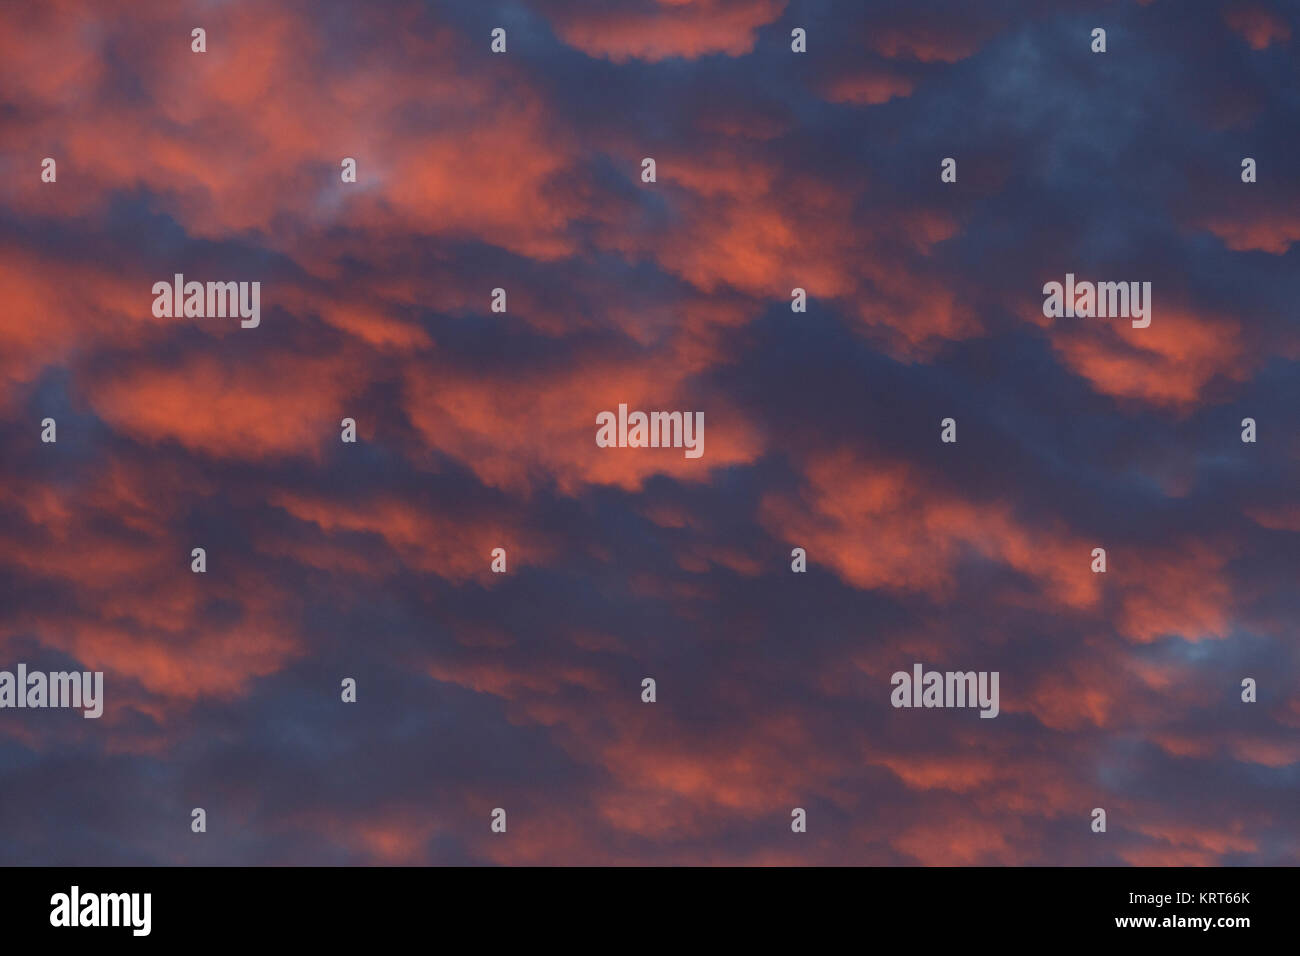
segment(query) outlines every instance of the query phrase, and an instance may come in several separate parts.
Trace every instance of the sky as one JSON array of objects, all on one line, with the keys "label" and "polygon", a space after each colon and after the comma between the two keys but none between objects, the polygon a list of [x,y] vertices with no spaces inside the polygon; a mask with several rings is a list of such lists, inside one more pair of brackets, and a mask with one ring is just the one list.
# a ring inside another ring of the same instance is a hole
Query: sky
[{"label": "sky", "polygon": [[[11,865],[1259,865],[1300,863],[1300,496],[1300,248],[1300,6],[1283,0],[845,0],[545,0],[363,3],[338,0],[24,0],[0,12],[0,669],[102,671],[105,711],[0,709],[0,863]],[[893,707],[891,674],[926,669],[999,673],[1001,710]],[[598,447],[596,415],[618,409],[702,412],[705,449]],[[1086,280],[1151,282],[1151,320],[1044,316],[1044,283]],[[261,320],[156,315],[152,286],[186,280],[260,282]]]}]

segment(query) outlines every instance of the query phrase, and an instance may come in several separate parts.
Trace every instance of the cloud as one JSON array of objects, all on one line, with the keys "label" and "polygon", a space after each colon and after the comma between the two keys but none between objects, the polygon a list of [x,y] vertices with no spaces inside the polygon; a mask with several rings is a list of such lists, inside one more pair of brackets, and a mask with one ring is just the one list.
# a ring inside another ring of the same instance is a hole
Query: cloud
[{"label": "cloud", "polygon": [[657,62],[672,57],[694,58],[719,54],[738,58],[753,51],[758,30],[775,22],[787,6],[784,0],[652,0],[641,0],[620,6],[587,2],[543,3],[561,40],[591,56],[604,57],[621,64],[636,59]]},{"label": "cloud", "polygon": [[1275,42],[1280,43],[1288,43],[1291,36],[1290,27],[1280,15],[1262,4],[1246,2],[1229,4],[1223,11],[1223,17],[1228,26],[1243,37],[1253,50],[1261,50],[1266,49]]},{"label": "cloud", "polygon": [[[1278,158],[1294,154],[1294,126],[1273,71],[1291,42],[1286,18],[1259,3],[1127,4],[1108,10],[1111,54],[1089,55],[1078,2],[832,4],[823,10],[777,2],[537,2],[508,11],[509,54],[490,53],[491,12],[471,3],[230,2],[202,9],[209,52],[195,55],[174,3],[52,0],[0,35],[0,121],[7,145],[0,256],[0,648],[9,664],[105,670],[105,717],[6,712],[0,858],[16,863],[1161,865],[1294,862],[1295,695],[1293,491],[1298,450],[1285,421],[1298,346],[1289,325],[1294,199]],[[1065,273],[1153,281],[1153,321],[1043,319],[1038,289]],[[1000,672],[1000,715],[890,707],[890,674],[914,664]],[[152,283],[174,276],[262,282],[262,324],[152,316]],[[619,408],[704,412],[704,453],[596,446],[596,414]],[[231,838],[177,848],[160,826],[202,804]],[[96,779],[94,806],[68,796],[68,779]],[[1105,840],[1087,829],[1093,806],[1111,813]],[[1261,181],[1238,181],[1247,139]],[[939,420],[958,417],[960,443],[939,442]],[[793,26],[809,29],[809,54],[788,52]],[[1259,703],[1240,702],[1240,678],[1259,677]],[[1246,415],[1261,421],[1255,446],[1237,440]],[[508,835],[489,832],[492,808],[508,809]],[[959,182],[939,181],[944,156],[959,158]],[[791,808],[808,810],[809,832],[790,832]],[[43,157],[58,158],[58,182],[39,181]],[[342,157],[358,160],[358,182],[340,182]],[[358,680],[357,704],[339,699],[342,677]],[[658,182],[639,181],[644,156],[657,159]],[[508,550],[508,573],[489,570],[494,547]],[[190,572],[192,548],[206,548],[208,572]],[[807,573],[791,572],[791,548],[807,549]],[[357,420],[358,442],[340,442],[342,418]]]}]

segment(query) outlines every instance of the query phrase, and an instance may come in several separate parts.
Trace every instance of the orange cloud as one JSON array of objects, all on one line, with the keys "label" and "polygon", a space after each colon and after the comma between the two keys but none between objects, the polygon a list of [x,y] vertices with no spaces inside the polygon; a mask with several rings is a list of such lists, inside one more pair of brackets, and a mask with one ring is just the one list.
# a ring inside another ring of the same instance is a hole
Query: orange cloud
[{"label": "orange cloud", "polygon": [[260,351],[239,362],[224,361],[210,353],[191,354],[172,366],[120,365],[99,375],[87,388],[89,400],[96,413],[121,433],[148,442],[176,441],[189,450],[220,457],[258,460],[303,454],[318,456],[321,445],[338,438],[340,420],[347,414],[346,400],[359,387],[364,371],[346,357],[291,356]]},{"label": "orange cloud", "polygon": [[939,599],[953,589],[955,565],[970,553],[1000,561],[1040,583],[1050,599],[1075,608],[1093,607],[1100,597],[1099,576],[1089,572],[1092,543],[1046,529],[1027,527],[1016,520],[1009,506],[1001,502],[970,502],[904,462],[869,461],[846,451],[805,457],[804,470],[807,486],[799,499],[770,494],[761,504],[760,519],[771,534],[808,550],[809,560],[828,565],[854,587],[926,594]]},{"label": "orange cloud", "polygon": [[1268,208],[1212,214],[1204,220],[1203,226],[1221,239],[1229,249],[1236,251],[1259,251],[1277,255],[1285,255],[1292,244],[1300,240],[1300,215],[1290,208],[1270,204]]},{"label": "orange cloud", "polygon": [[758,29],[775,21],[786,7],[785,0],[658,0],[637,8],[582,4],[551,5],[553,24],[563,41],[592,56],[604,57],[616,63],[624,63],[632,59],[658,61],[671,57],[696,58],[711,54],[741,56],[753,50]]},{"label": "orange cloud", "polygon": [[871,29],[866,40],[869,47],[884,56],[894,59],[911,59],[926,63],[936,62],[953,63],[971,56],[1000,27],[998,23],[976,14],[963,13],[961,8],[946,10],[943,14],[923,19],[910,13],[907,21],[894,24],[878,24]]},{"label": "orange cloud", "polygon": [[1259,3],[1234,3],[1224,10],[1223,17],[1228,26],[1243,37],[1253,50],[1262,50],[1268,48],[1273,42],[1284,43],[1289,41],[1291,34],[1290,27],[1281,16]]},{"label": "orange cloud", "polygon": [[1153,291],[1152,320],[1148,328],[1132,328],[1129,319],[1043,319],[1038,314],[1032,321],[1051,324],[1051,344],[1067,366],[1086,380],[1098,393],[1151,405],[1185,415],[1206,401],[1205,389],[1218,378],[1232,383],[1246,380],[1259,361],[1247,349],[1241,325],[1237,320],[1163,302],[1158,288]]},{"label": "orange cloud", "polygon": [[[713,469],[751,462],[762,452],[762,435],[727,399],[690,397],[682,367],[668,358],[646,356],[621,358],[576,352],[564,367],[490,372],[440,366],[435,370],[412,367],[406,381],[410,420],[428,443],[463,462],[487,485],[519,491],[551,479],[563,493],[571,494],[588,484],[609,484],[636,491],[651,475],[664,474],[688,482],[705,481]],[[682,448],[601,448],[595,444],[597,413],[616,410],[621,402],[630,409],[703,411],[703,457],[687,459]]]},{"label": "orange cloud", "polygon": [[825,87],[825,95],[833,102],[869,105],[877,105],[893,99],[911,96],[915,84],[907,78],[886,72],[860,71],[839,76],[828,82]]},{"label": "orange cloud", "polygon": [[[274,673],[302,652],[302,644],[289,619],[297,600],[244,562],[231,562],[209,542],[194,542],[177,533],[181,516],[216,488],[200,474],[181,473],[160,479],[153,469],[111,461],[79,487],[60,488],[36,479],[29,488],[13,485],[0,501],[22,500],[30,526],[5,525],[0,536],[0,568],[56,593],[70,592],[71,600],[27,604],[10,612],[0,624],[0,646],[7,646],[24,634],[36,634],[41,645],[68,655],[89,670],[105,670],[108,701],[103,719],[115,726],[136,710],[162,720],[169,711],[204,697],[231,697],[247,692],[252,679]],[[190,571],[191,547],[208,545],[208,573],[200,575]]]}]

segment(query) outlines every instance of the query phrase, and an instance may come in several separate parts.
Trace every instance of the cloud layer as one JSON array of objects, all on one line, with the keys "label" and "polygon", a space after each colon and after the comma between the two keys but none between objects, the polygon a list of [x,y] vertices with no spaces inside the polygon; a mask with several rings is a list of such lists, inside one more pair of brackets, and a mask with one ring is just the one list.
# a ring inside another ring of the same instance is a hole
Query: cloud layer
[{"label": "cloud layer", "polygon": [[[0,36],[0,289],[0,666],[105,671],[105,715],[0,710],[0,863],[503,864],[1271,864],[1300,862],[1300,659],[1294,634],[1299,566],[1296,292],[1300,293],[1295,13],[1282,3],[901,0],[869,4],[767,0],[384,4],[47,0],[9,7]],[[890,675],[912,666],[1001,672],[1001,715],[890,708]],[[1043,317],[1041,287],[1066,276],[1153,283],[1153,323]],[[618,408],[703,411],[706,454],[595,446],[595,415]],[[151,285],[179,273],[198,281],[261,281],[262,322],[153,317]],[[206,808],[209,833],[189,832],[190,808]],[[488,831],[492,808],[508,809],[508,834]],[[1089,832],[1092,808],[1108,809],[1108,833]],[[808,833],[791,833],[791,808],[808,810]],[[207,550],[208,572],[190,573],[191,548]],[[1240,702],[1244,677],[1259,681],[1259,702]],[[1107,29],[1108,53],[1089,52],[1095,26]],[[340,442],[341,419],[356,419],[358,443]],[[791,573],[791,549],[807,550],[808,573]],[[342,678],[357,680],[357,703],[340,702]],[[957,159],[957,183],[939,181],[944,157]],[[642,678],[657,680],[658,702],[641,703]],[[343,157],[357,160],[357,183],[340,182]],[[507,549],[508,573],[488,570],[496,547]],[[1242,158],[1257,160],[1258,182],[1241,182]],[[56,419],[58,443],[40,441],[42,419]],[[507,53],[490,52],[493,28],[506,29]]]}]

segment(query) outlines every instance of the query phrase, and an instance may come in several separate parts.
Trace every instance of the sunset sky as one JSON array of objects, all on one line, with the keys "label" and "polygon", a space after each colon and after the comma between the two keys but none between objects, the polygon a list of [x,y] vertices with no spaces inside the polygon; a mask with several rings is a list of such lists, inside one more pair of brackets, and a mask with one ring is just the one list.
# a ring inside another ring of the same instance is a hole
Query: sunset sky
[{"label": "sunset sky", "polygon": [[[0,15],[0,669],[103,671],[105,712],[0,709],[0,864],[1200,865],[1300,864],[1300,7],[1288,0],[392,0],[18,0]],[[1153,284],[1151,327],[1112,318],[1044,318],[1042,286],[1067,275]],[[1000,713],[890,707],[891,673],[934,668],[1000,672]],[[619,407],[704,413],[704,451],[596,447],[596,415]],[[261,321],[154,316],[152,284],[186,280],[261,282]],[[807,809],[807,833],[791,832],[793,807]],[[357,183],[341,182],[342,158],[356,158]],[[943,158],[957,159],[957,182],[940,182]],[[807,573],[791,572],[791,549],[806,549]]]}]

